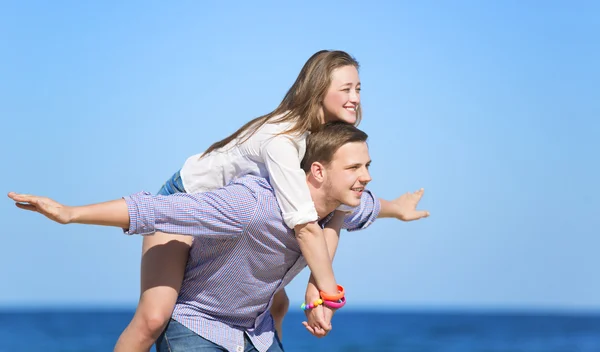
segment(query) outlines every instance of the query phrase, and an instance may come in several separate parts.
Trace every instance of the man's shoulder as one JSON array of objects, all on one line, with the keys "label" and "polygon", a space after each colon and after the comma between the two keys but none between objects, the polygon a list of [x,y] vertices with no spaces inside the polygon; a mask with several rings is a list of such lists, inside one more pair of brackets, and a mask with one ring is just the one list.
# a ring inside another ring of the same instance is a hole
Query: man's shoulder
[{"label": "man's shoulder", "polygon": [[275,197],[274,190],[267,179],[263,177],[254,175],[246,175],[233,179],[226,187],[231,187],[242,186],[248,190],[253,193],[257,193],[262,195]]},{"label": "man's shoulder", "polygon": [[283,223],[283,216],[273,188],[269,182],[268,178],[254,175],[244,175],[233,180],[224,188],[233,187],[237,188],[236,192],[236,196],[244,196],[238,192],[249,192],[246,194],[251,194],[254,199],[256,199],[256,204],[260,209],[260,218],[264,220],[274,221]]}]

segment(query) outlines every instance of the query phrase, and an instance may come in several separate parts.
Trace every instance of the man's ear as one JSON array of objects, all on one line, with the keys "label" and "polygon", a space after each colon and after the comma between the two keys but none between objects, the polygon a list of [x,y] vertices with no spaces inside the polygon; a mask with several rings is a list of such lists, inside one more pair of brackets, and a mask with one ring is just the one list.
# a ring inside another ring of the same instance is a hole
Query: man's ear
[{"label": "man's ear", "polygon": [[326,172],[325,167],[324,165],[319,162],[312,162],[310,171],[313,178],[317,181],[321,183],[324,182]]}]

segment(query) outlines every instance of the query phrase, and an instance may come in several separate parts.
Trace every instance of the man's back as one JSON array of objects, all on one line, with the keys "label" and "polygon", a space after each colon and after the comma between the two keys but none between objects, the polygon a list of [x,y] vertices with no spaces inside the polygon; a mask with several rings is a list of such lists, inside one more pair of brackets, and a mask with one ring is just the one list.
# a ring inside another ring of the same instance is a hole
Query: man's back
[{"label": "man's back", "polygon": [[[226,225],[235,223],[234,227],[243,227],[241,233],[226,234],[222,233],[217,236],[207,236],[195,237],[192,245],[183,283],[172,317],[191,330],[211,340],[220,339],[228,326],[247,331],[257,337],[265,333],[272,334],[272,322],[268,309],[275,292],[289,283],[306,265],[293,231],[286,227],[272,189],[265,179],[252,176],[247,176],[236,180],[225,188],[204,194],[207,199],[219,199],[220,213],[219,222]],[[236,341],[244,337],[240,334]],[[272,335],[268,337],[270,346]]]},{"label": "man's back", "polygon": [[[181,193],[168,196],[153,196],[149,194],[141,194],[125,197],[131,215],[129,233],[136,234],[159,232],[193,235],[194,239],[183,282],[173,316],[175,320],[204,338],[232,350],[244,345],[244,334],[248,335],[257,350],[266,350],[274,341],[273,321],[268,309],[274,294],[292,280],[306,265],[293,231],[286,227],[272,187],[265,178],[248,175],[233,181],[225,187],[214,191],[196,194]],[[347,217],[344,226],[350,230],[367,227],[379,214],[379,203],[370,192],[364,191],[360,207]],[[330,218],[324,218],[323,225]]]}]

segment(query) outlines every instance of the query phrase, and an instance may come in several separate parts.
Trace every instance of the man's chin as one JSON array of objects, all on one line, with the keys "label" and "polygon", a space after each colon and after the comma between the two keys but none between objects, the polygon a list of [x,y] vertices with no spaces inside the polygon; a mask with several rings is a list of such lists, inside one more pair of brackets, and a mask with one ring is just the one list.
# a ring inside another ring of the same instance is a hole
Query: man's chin
[{"label": "man's chin", "polygon": [[348,199],[343,202],[342,203],[342,204],[352,208],[356,207],[360,205],[361,199],[351,198],[353,199]]}]

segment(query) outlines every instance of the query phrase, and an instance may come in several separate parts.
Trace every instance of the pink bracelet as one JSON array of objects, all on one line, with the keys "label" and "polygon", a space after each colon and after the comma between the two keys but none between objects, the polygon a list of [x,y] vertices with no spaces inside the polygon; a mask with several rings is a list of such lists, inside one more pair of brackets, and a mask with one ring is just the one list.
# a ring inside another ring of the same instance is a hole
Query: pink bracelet
[{"label": "pink bracelet", "polygon": [[346,304],[346,300],[345,297],[343,297],[337,301],[323,300],[323,305],[333,309],[337,309],[341,308]]}]

